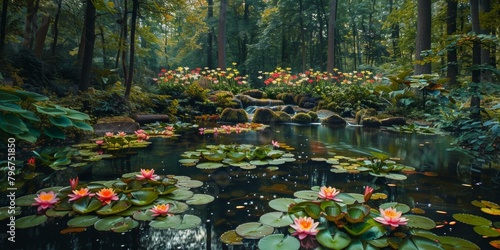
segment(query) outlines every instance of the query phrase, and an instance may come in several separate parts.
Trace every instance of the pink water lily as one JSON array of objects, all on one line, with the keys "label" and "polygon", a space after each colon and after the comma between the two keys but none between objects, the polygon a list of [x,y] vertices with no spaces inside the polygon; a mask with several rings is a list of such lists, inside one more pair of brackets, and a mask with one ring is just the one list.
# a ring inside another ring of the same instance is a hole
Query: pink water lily
[{"label": "pink water lily", "polygon": [[312,236],[316,235],[319,231],[320,230],[316,229],[319,223],[320,222],[314,222],[314,220],[310,217],[300,217],[294,219],[294,224],[290,225],[292,228],[296,230],[293,234],[292,232],[293,237],[298,235],[299,239],[301,240],[308,236],[308,235],[312,235]]},{"label": "pink water lily", "polygon": [[75,179],[70,178],[69,182],[70,180],[70,185],[72,190],[75,190],[78,185],[79,179],[78,177],[74,178]]},{"label": "pink water lily", "polygon": [[366,186],[364,192],[364,200],[365,204],[368,200],[370,200],[371,197],[374,190],[372,187],[368,186]]},{"label": "pink water lily", "polygon": [[277,148],[281,147],[280,146],[278,142],[279,141],[276,141],[272,140],[272,146]]},{"label": "pink water lily", "polygon": [[401,217],[402,213],[403,212],[399,212],[394,208],[390,207],[385,209],[379,208],[381,215],[381,216],[373,219],[385,225],[387,225],[395,228],[399,226],[400,225],[406,225],[408,220],[407,218],[403,217]]},{"label": "pink water lily", "polygon": [[79,199],[83,197],[89,196],[90,197],[94,196],[96,194],[91,193],[88,188],[81,188],[78,190],[72,190],[73,194],[68,194],[69,198],[70,197],[69,201],[74,201]]},{"label": "pink water lily", "polygon": [[170,208],[170,204],[158,204],[154,206],[149,210],[154,213],[151,215],[155,217],[158,216],[164,216],[169,215],[167,216],[172,216],[172,214],[168,213],[168,212]]},{"label": "pink water lily", "polygon": [[136,175],[136,178],[139,180],[145,180],[143,179],[150,180],[156,180],[160,178],[158,175],[154,174],[154,169],[149,169],[151,170],[145,169],[141,169],[141,173],[140,175]]},{"label": "pink water lily", "polygon": [[105,136],[110,137],[114,136],[114,133],[112,132],[107,132],[106,131]]},{"label": "pink water lily", "polygon": [[37,211],[46,210],[44,209],[52,208],[56,202],[57,203],[59,200],[59,198],[57,198],[55,193],[52,191],[48,192],[42,192],[38,194],[36,198],[34,198],[35,202],[31,204],[34,206],[38,206]]},{"label": "pink water lily", "polygon": [[113,188],[102,188],[101,190],[97,192],[98,199],[103,203],[101,204],[109,204],[113,201],[115,201],[119,199],[115,192],[114,192]]},{"label": "pink water lily", "polygon": [[335,198],[340,192],[340,190],[338,190],[335,188],[328,186],[329,187],[323,186],[322,186],[319,191],[318,196],[319,198],[327,200],[342,201],[341,199]]},{"label": "pink water lily", "polygon": [[122,137],[126,136],[126,133],[122,131],[120,132],[118,132],[118,136]]}]

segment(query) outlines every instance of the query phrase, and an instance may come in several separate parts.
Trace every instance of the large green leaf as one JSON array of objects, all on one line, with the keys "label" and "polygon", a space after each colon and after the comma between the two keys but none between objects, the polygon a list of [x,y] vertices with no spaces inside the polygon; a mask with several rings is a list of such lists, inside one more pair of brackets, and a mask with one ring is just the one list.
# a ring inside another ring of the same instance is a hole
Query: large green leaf
[{"label": "large green leaf", "polygon": [[263,223],[263,224],[278,228],[279,227],[285,227],[290,225],[293,224],[293,221],[289,215],[285,213],[279,212],[270,212],[265,214],[264,214],[260,217],[259,222]]},{"label": "large green leaf", "polygon": [[180,216],[174,215],[176,216],[168,216],[161,219],[159,218],[156,220],[151,221],[149,224],[152,227],[156,229],[165,229],[174,228],[180,226],[182,222],[182,220]]},{"label": "large green leaf", "polygon": [[67,112],[63,109],[56,107],[58,106],[50,107],[41,106],[34,104],[33,104],[36,108],[38,112],[51,116],[67,115],[66,114]]},{"label": "large green leaf", "polygon": [[434,221],[426,217],[417,215],[406,215],[402,216],[405,217],[408,219],[407,226],[411,228],[419,228],[429,230],[435,228],[436,224]]},{"label": "large green leaf", "polygon": [[259,249],[274,250],[295,250],[300,249],[300,242],[297,238],[289,236],[285,236],[284,234],[274,234],[264,237],[258,241],[258,245]]},{"label": "large green leaf", "polygon": [[40,119],[35,113],[28,110],[24,111],[26,112],[19,113],[19,115],[28,120],[36,122],[40,122]]},{"label": "large green leaf", "polygon": [[398,249],[413,250],[444,250],[444,248],[440,246],[440,244],[434,241],[424,237],[416,236],[412,236],[412,237],[404,239],[399,246]]},{"label": "large green leaf", "polygon": [[99,231],[110,231],[114,229],[115,228],[119,227],[123,224],[124,220],[124,217],[118,216],[114,215],[116,216],[111,216],[103,218],[94,223],[94,228]]},{"label": "large green leaf", "polygon": [[73,125],[72,121],[68,118],[65,116],[50,116],[49,119],[52,124],[61,127],[68,127]]},{"label": "large green leaf", "polygon": [[99,219],[99,217],[94,215],[85,215],[81,216],[78,216],[74,218],[73,218],[67,222],[67,226],[72,227],[88,227],[94,225]]},{"label": "large green leaf", "polygon": [[185,214],[182,218],[181,224],[177,225],[179,226],[174,227],[174,229],[184,230],[198,227],[201,223],[202,222],[201,218],[195,215]]},{"label": "large green leaf", "polygon": [[[8,114],[10,113],[3,115],[3,121],[2,123],[8,124],[15,127],[19,130],[23,132],[29,132],[29,130],[25,123],[17,116],[13,114]],[[8,130],[7,132],[9,132]]]},{"label": "large green leaf", "polygon": [[92,199],[88,197],[84,197],[86,198],[81,198],[75,201],[72,206],[73,210],[74,210],[79,213],[84,214],[86,214],[96,210],[100,208],[101,207],[101,203],[100,201],[96,199]]},{"label": "large green leaf", "polygon": [[82,130],[89,131],[93,131],[93,127],[87,123],[82,121],[72,121],[74,127],[75,127]]},{"label": "large green leaf", "polygon": [[35,101],[39,102],[41,101],[45,101],[49,100],[49,98],[43,95],[38,94],[38,93],[21,90],[15,90],[14,93],[22,98],[32,102]]},{"label": "large green leaf", "polygon": [[45,222],[48,218],[46,215],[32,215],[24,217],[23,217],[16,220],[15,223],[15,227],[20,229],[24,228],[28,228],[37,226]]},{"label": "large green leaf", "polygon": [[250,222],[239,225],[236,229],[235,229],[238,235],[248,239],[259,239],[271,234],[274,230],[274,228],[270,226],[262,224],[263,223],[257,222]]},{"label": "large green leaf", "polygon": [[128,209],[131,205],[131,203],[126,200],[121,200],[115,203],[111,203],[103,207],[96,211],[97,214],[102,215],[111,215],[119,213],[124,211]]},{"label": "large green leaf", "polygon": [[147,205],[151,203],[158,198],[158,193],[153,191],[145,190],[141,190],[137,191],[134,191],[130,193],[132,197],[131,202],[133,204],[138,206],[142,206]]},{"label": "large green leaf", "polygon": [[493,223],[489,220],[483,217],[477,216],[476,215],[460,213],[461,214],[454,214],[453,217],[455,219],[463,223],[464,223],[475,226],[491,226],[492,224]]},{"label": "large green leaf", "polygon": [[213,196],[205,194],[195,194],[187,200],[186,201],[187,204],[194,205],[200,205],[207,204],[211,202],[215,199]]},{"label": "large green leaf", "polygon": [[89,115],[86,114],[75,110],[62,107],[58,107],[61,109],[65,111],[66,111],[66,117],[70,118],[70,119],[79,121],[90,120],[90,119]]},{"label": "large green leaf", "polygon": [[274,209],[281,212],[287,212],[290,205],[292,204],[296,204],[297,202],[296,200],[289,198],[279,198],[269,201],[269,206]]},{"label": "large green leaf", "polygon": [[27,111],[20,106],[20,105],[13,103],[0,103],[0,110],[16,113],[22,113]]},{"label": "large green leaf", "polygon": [[328,247],[328,248],[339,249],[343,249],[347,247],[350,244],[351,240],[349,236],[345,233],[341,231],[337,231],[333,236],[328,229],[322,229],[324,230],[320,230],[316,236],[317,241],[322,245]]},{"label": "large green leaf", "polygon": [[55,126],[51,126],[51,127],[44,129],[44,133],[48,136],[52,138],[63,139],[66,137],[63,131],[59,128]]},{"label": "large green leaf", "polygon": [[0,102],[16,102],[22,100],[18,96],[11,94],[3,92],[0,92]]}]

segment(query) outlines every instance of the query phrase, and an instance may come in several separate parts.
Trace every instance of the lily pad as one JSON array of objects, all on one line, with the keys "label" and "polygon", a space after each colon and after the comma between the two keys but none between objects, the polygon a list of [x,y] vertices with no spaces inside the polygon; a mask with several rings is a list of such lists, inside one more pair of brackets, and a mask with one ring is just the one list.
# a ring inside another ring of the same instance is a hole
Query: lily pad
[{"label": "lily pad", "polygon": [[82,198],[75,201],[72,206],[73,210],[74,210],[79,213],[84,214],[92,212],[100,208],[101,207],[101,203],[99,200],[87,197],[83,198]]},{"label": "lily pad", "polygon": [[50,217],[63,217],[67,215],[70,211],[67,210],[63,211],[59,211],[52,209],[48,209],[45,214],[46,215]]},{"label": "lily pad", "polygon": [[318,192],[310,190],[302,190],[294,193],[294,196],[301,199],[308,200],[316,200],[318,197]]},{"label": "lily pad", "polygon": [[442,246],[446,249],[459,249],[476,250],[480,250],[479,246],[471,242],[464,239],[448,236],[440,236],[438,239]]},{"label": "lily pad", "polygon": [[0,210],[0,221],[4,219],[8,218],[12,216],[16,216],[21,214],[21,209],[20,207],[16,207],[13,209],[9,207],[1,207]]},{"label": "lily pad", "polygon": [[283,212],[287,212],[289,207],[291,204],[295,204],[297,203],[296,200],[289,198],[279,198],[271,200],[269,203],[268,203],[270,207],[278,211]]},{"label": "lily pad", "polygon": [[195,215],[187,214],[185,214],[182,218],[182,220],[180,224],[177,226],[173,228],[176,229],[183,230],[188,229],[195,228],[201,225],[202,220],[201,219],[201,218]]},{"label": "lily pad", "polygon": [[269,161],[265,160],[252,160],[254,161],[250,161],[250,163],[257,166],[261,166],[268,165],[269,163]]},{"label": "lily pad", "polygon": [[145,210],[147,211],[136,211],[132,216],[135,220],[142,221],[151,221],[156,217],[152,216],[153,213],[149,210]]},{"label": "lily pad", "polygon": [[406,180],[407,178],[407,176],[400,174],[390,173],[385,176],[387,179],[400,180]]},{"label": "lily pad", "polygon": [[179,226],[182,222],[182,220],[180,216],[174,215],[176,216],[167,216],[163,218],[151,221],[149,224],[152,227],[156,229],[164,229],[175,228]]},{"label": "lily pad", "polygon": [[186,203],[190,205],[200,205],[207,204],[211,202],[215,199],[213,196],[205,194],[195,194],[187,200]]},{"label": "lily pad", "polygon": [[130,202],[135,205],[140,206],[148,205],[158,198],[158,193],[153,191],[145,190],[140,190],[138,191],[134,191],[129,194],[133,197],[131,197]]},{"label": "lily pad", "polygon": [[465,214],[461,213],[459,214],[455,214],[454,213],[453,218],[463,223],[475,226],[491,226],[492,224],[492,222],[486,218],[470,214]]},{"label": "lily pad", "polygon": [[195,188],[203,186],[204,183],[202,181],[194,180],[179,180],[177,183],[177,185],[189,188]]},{"label": "lily pad", "polygon": [[37,226],[47,221],[48,217],[45,215],[30,215],[15,220],[15,227],[19,229],[21,229],[33,227]]},{"label": "lily pad", "polygon": [[244,238],[237,234],[235,230],[232,230],[224,232],[220,237],[221,241],[221,242],[231,245],[243,245],[243,242],[242,242]]},{"label": "lily pad", "polygon": [[16,205],[19,206],[32,206],[32,205],[35,201],[34,199],[38,196],[35,194],[29,194],[31,195],[27,195],[16,198]]},{"label": "lily pad", "polygon": [[386,209],[390,207],[394,208],[398,211],[403,213],[403,214],[408,212],[412,209],[407,205],[402,203],[393,202],[389,202],[387,203],[381,204],[379,207],[383,209]]},{"label": "lily pad", "polygon": [[67,226],[72,227],[88,227],[94,225],[99,219],[99,217],[94,215],[85,215],[81,216],[78,216],[74,218],[73,218],[67,222]]},{"label": "lily pad", "polygon": [[405,215],[402,217],[406,217],[408,219],[407,226],[411,228],[419,228],[423,229],[430,230],[436,227],[436,223],[432,220],[426,217],[417,215]]},{"label": "lily pad", "polygon": [[492,227],[488,226],[475,226],[473,229],[474,231],[480,235],[490,237],[496,237],[500,236],[500,232],[496,230]]},{"label": "lily pad", "polygon": [[259,222],[263,223],[263,224],[278,228],[281,227],[285,227],[290,225],[293,224],[293,221],[289,215],[285,213],[281,212],[270,212],[265,214],[264,214],[260,217]]},{"label": "lily pad", "polygon": [[124,211],[128,209],[131,205],[131,203],[125,200],[121,200],[116,203],[111,203],[103,207],[96,211],[97,214],[102,215],[110,215],[119,213]]},{"label": "lily pad", "polygon": [[206,163],[201,163],[196,165],[197,168],[202,169],[215,169],[220,168],[224,166],[225,165],[221,163],[211,162],[204,162]]},{"label": "lily pad", "polygon": [[237,234],[245,238],[250,239],[259,239],[264,237],[273,233],[274,229],[273,227],[266,225],[263,224],[259,222],[249,222],[240,225],[235,229]]},{"label": "lily pad", "polygon": [[118,216],[114,215],[116,216],[111,216],[100,219],[94,223],[94,228],[99,231],[110,231],[114,228],[118,227],[123,222],[125,218],[120,216]]},{"label": "lily pad", "polygon": [[290,236],[286,236],[283,234],[273,234],[265,237],[259,240],[258,245],[259,249],[264,249],[285,250],[296,250],[300,249],[300,242],[297,238]]},{"label": "lily pad", "polygon": [[170,199],[177,200],[185,200],[183,201],[190,199],[194,194],[192,191],[188,190],[181,189],[177,189],[170,193],[165,196],[166,197]]}]

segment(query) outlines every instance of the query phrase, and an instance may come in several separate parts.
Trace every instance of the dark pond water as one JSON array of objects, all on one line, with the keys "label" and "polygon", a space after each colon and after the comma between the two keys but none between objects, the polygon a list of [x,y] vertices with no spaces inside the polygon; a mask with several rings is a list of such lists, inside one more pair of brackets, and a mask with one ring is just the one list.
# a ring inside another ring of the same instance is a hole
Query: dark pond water
[{"label": "dark pond water", "polygon": [[[370,130],[357,127],[331,128],[318,125],[310,126],[278,125],[261,131],[236,134],[200,135],[195,131],[183,133],[178,137],[165,139],[155,138],[150,146],[131,158],[130,162],[109,160],[97,162],[92,168],[80,174],[80,181],[107,180],[118,178],[124,173],[138,171],[142,168],[154,168],[158,173],[187,176],[205,182],[203,186],[196,189],[196,193],[206,193],[216,197],[215,201],[207,205],[191,206],[187,213],[202,217],[202,226],[189,230],[154,230],[145,223],[128,233],[99,232],[92,228],[73,234],[60,234],[66,226],[67,218],[50,219],[41,226],[29,229],[17,229],[16,234],[17,244],[12,244],[5,239],[7,229],[2,230],[0,242],[4,249],[256,249],[252,241],[242,247],[225,246],[219,239],[221,234],[246,222],[258,221],[261,214],[273,211],[268,205],[269,200],[281,197],[292,198],[295,191],[308,189],[312,186],[333,186],[345,192],[363,193],[363,186],[369,184],[376,187],[375,192],[387,193],[388,198],[382,202],[394,201],[423,209],[428,217],[439,223],[453,221],[452,214],[459,212],[476,214],[496,221],[494,217],[483,213],[470,201],[482,199],[500,203],[498,170],[490,169],[488,165],[479,166],[460,153],[447,150],[453,138],[446,136],[403,134],[379,130]],[[178,162],[183,152],[195,150],[213,144],[241,144],[270,145],[272,140],[283,142],[296,149],[292,152],[298,161],[277,166],[279,170],[271,171],[264,166],[250,171],[234,167],[206,170],[183,166]],[[357,174],[339,174],[330,172],[331,165],[314,159],[320,157],[329,158],[334,154],[355,157],[364,157],[369,151],[381,151],[402,159],[401,163],[415,168],[418,173],[409,175],[407,180],[401,181],[377,178],[365,173]],[[458,225],[452,226],[448,225],[432,231],[440,235],[447,235],[465,238],[481,246],[486,246],[491,239],[484,239],[473,231],[471,226]],[[67,185],[69,177],[73,177],[77,172],[60,172],[41,186]],[[435,172],[438,176],[429,176],[424,172]]]}]

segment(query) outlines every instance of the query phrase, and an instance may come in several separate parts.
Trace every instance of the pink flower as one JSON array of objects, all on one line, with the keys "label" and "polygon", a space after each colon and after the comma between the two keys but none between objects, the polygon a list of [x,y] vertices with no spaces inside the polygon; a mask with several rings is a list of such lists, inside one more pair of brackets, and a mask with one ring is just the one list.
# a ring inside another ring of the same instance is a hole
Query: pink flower
[{"label": "pink flower", "polygon": [[97,193],[98,198],[102,203],[103,204],[110,204],[111,202],[119,199],[115,192],[114,192],[113,188],[103,188],[98,192]]},{"label": "pink flower", "polygon": [[164,128],[169,131],[173,131],[174,128],[172,126],[168,126]]},{"label": "pink flower", "polygon": [[342,201],[341,199],[335,198],[340,192],[340,190],[338,190],[335,188],[330,187],[322,186],[318,194],[319,198],[327,200]]},{"label": "pink flower", "polygon": [[237,126],[235,128],[236,133],[240,133],[241,131],[241,127]]},{"label": "pink flower", "polygon": [[101,145],[105,142],[102,140],[97,140],[95,141],[97,145]]},{"label": "pink flower", "polygon": [[34,198],[35,202],[31,205],[36,206],[38,206],[37,211],[40,211],[45,209],[52,208],[54,204],[58,202],[59,200],[59,198],[57,198],[55,193],[52,191],[48,192],[40,192],[42,193],[38,194],[36,198]]},{"label": "pink flower", "polygon": [[299,239],[301,240],[308,236],[308,235],[312,235],[312,236],[316,235],[319,231],[319,230],[315,228],[318,226],[319,222],[314,222],[314,220],[310,217],[300,217],[294,219],[294,224],[290,225],[292,228],[296,230],[293,234],[292,232],[293,237],[298,235]]},{"label": "pink flower", "polygon": [[107,132],[106,131],[105,136],[110,137],[114,136],[114,133],[112,132]]},{"label": "pink flower", "polygon": [[33,157],[32,157],[28,159],[27,164],[31,166],[35,166],[36,162],[36,159]]},{"label": "pink flower", "polygon": [[158,216],[164,216],[169,215],[167,216],[172,216],[172,214],[168,213],[170,206],[170,204],[158,204],[154,206],[149,210],[154,213],[151,215],[155,217]]},{"label": "pink flower", "polygon": [[143,179],[155,180],[159,179],[159,176],[155,174],[154,173],[154,169],[146,170],[148,169],[141,169],[141,174],[136,176],[138,180],[145,180]]},{"label": "pink flower", "polygon": [[80,188],[80,190],[72,190],[73,194],[69,194],[68,196],[70,197],[69,201],[72,201],[77,200],[83,197],[87,196],[91,197],[95,195],[96,194],[90,193],[88,188]]},{"label": "pink flower", "polygon": [[365,186],[364,195],[364,200],[365,204],[368,200],[370,200],[371,197],[374,189],[373,188],[369,186]]},{"label": "pink flower", "polygon": [[78,185],[79,180],[78,177],[78,175],[76,178],[72,179],[70,177],[70,185],[72,190],[75,190]]},{"label": "pink flower", "polygon": [[205,128],[199,128],[199,134],[202,135],[204,134]]},{"label": "pink flower", "polygon": [[408,220],[407,218],[403,217],[401,217],[402,213],[403,212],[399,212],[394,208],[390,207],[386,209],[385,210],[381,208],[379,209],[381,214],[380,218],[379,216],[373,219],[385,225],[388,225],[394,228],[399,226],[400,225],[406,225]]},{"label": "pink flower", "polygon": [[275,147],[279,148],[280,146],[278,142],[279,141],[276,141],[272,140],[272,146]]},{"label": "pink flower", "polygon": [[118,135],[121,137],[123,137],[127,134],[126,133],[122,131],[123,132],[118,132]]}]

